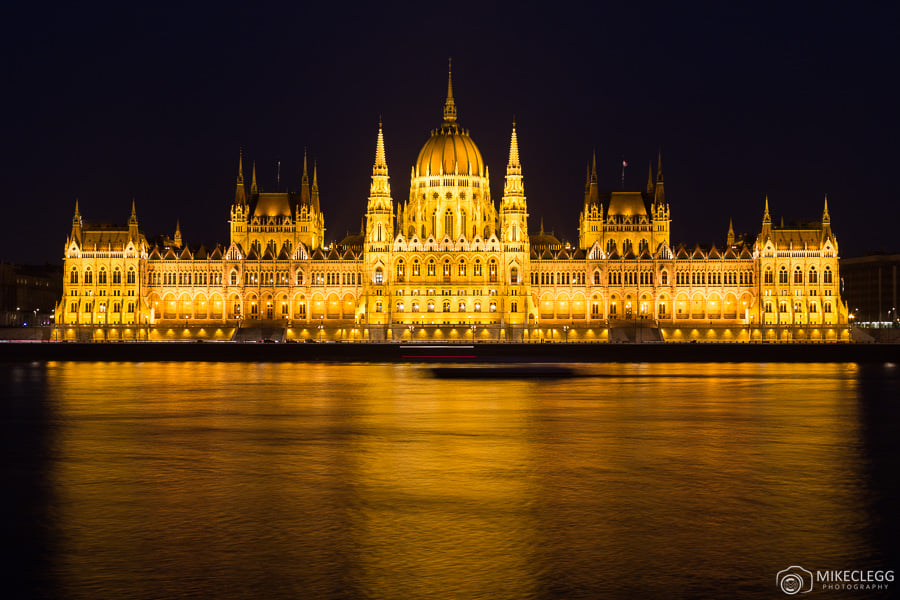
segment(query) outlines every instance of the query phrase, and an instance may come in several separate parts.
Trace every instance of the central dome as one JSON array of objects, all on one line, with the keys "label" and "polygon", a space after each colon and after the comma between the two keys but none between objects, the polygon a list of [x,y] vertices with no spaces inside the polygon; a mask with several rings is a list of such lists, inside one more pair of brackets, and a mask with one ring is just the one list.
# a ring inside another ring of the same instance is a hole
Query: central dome
[{"label": "central dome", "polygon": [[483,172],[483,161],[482,156],[478,148],[467,132],[454,124],[445,123],[443,127],[434,131],[419,153],[416,166],[418,176],[423,176],[427,173],[433,175],[458,173],[464,175],[470,174],[480,176]]},{"label": "central dome", "polygon": [[457,111],[452,91],[452,73],[448,73],[448,90],[443,113],[444,119],[442,127],[433,131],[430,138],[419,153],[416,165],[416,172],[418,176],[446,174],[482,175],[484,166],[482,155],[467,131],[457,125]]}]

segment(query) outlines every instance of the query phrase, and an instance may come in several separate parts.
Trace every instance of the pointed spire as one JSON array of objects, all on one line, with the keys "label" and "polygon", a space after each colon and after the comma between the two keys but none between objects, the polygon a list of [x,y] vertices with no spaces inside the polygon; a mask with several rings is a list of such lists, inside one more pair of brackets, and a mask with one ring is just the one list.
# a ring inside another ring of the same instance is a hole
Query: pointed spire
[{"label": "pointed spire", "polygon": [[518,145],[517,138],[515,121],[513,121],[512,128],[509,157],[508,172],[510,168],[520,168],[521,166],[519,159]]},{"label": "pointed spire", "polygon": [[822,219],[823,224],[827,224],[830,223],[830,217],[828,209],[828,198],[826,193],[824,203],[824,207]]},{"label": "pointed spire", "polygon": [[383,125],[381,120],[379,118],[379,127],[376,146],[376,155],[373,170],[373,174],[381,174],[383,173],[376,173],[375,170],[384,170],[384,174],[387,174],[386,156],[383,133]]},{"label": "pointed spire", "polygon": [[731,218],[729,221],[729,227],[726,242],[728,246],[733,246],[735,238],[733,228],[733,221]]},{"label": "pointed spire", "polygon": [[258,195],[258,190],[256,174],[255,161],[253,161],[252,165],[251,188],[251,195]]},{"label": "pointed spire", "polygon": [[242,164],[242,151],[239,154],[239,165],[236,183],[236,187],[234,203],[236,205],[246,205],[246,192],[244,184]]},{"label": "pointed spire", "polygon": [[133,197],[132,203],[131,214],[129,220],[129,225],[136,224],[137,224],[136,207],[136,203],[134,198]]},{"label": "pointed spire", "polygon": [[307,151],[305,147],[304,150],[303,169],[301,179],[301,191],[300,205],[310,207],[311,201],[307,163]]},{"label": "pointed spire", "polygon": [[649,163],[648,170],[647,191],[648,195],[652,195],[654,190],[652,171],[652,161]]},{"label": "pointed spire", "polygon": [[446,99],[443,113],[445,125],[454,124],[457,119],[457,110],[453,96],[452,85],[452,59],[448,59],[448,86]]},{"label": "pointed spire", "polygon": [[173,243],[175,247],[180,248],[182,245],[182,235],[180,229],[180,218],[176,222],[176,227],[175,232],[173,238]]},{"label": "pointed spire", "polygon": [[657,176],[654,197],[654,201],[658,207],[662,207],[666,206],[662,166],[661,155],[661,148],[658,155]]},{"label": "pointed spire", "polygon": [[765,199],[765,208],[763,220],[763,224],[771,224],[771,219],[769,209],[769,204],[768,197],[766,194]]},{"label": "pointed spire", "polygon": [[593,185],[597,183],[597,170],[596,149],[593,153],[590,181]]},{"label": "pointed spire", "polygon": [[544,233],[544,226],[543,217],[541,217],[540,226],[540,234],[543,235]]},{"label": "pointed spire", "polygon": [[75,205],[74,218],[79,220],[80,223],[81,217],[79,209],[79,201],[77,197],[75,200]]},{"label": "pointed spire", "polygon": [[317,179],[317,164],[315,160],[314,162],[313,176],[312,183],[312,201],[313,207],[316,212],[320,212],[319,195],[319,191]]},{"label": "pointed spire", "polygon": [[307,164],[307,149],[308,148],[304,147],[303,170],[302,172],[301,183],[305,185],[309,183]]}]

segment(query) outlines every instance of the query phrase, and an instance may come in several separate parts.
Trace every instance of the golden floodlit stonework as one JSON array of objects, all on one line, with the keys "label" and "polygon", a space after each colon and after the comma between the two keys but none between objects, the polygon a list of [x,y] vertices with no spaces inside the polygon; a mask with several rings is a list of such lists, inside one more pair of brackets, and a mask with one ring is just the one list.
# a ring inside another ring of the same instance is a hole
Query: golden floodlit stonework
[{"label": "golden floodlit stonework", "polygon": [[411,171],[408,199],[395,205],[388,173],[383,128],[379,125],[363,232],[326,245],[316,169],[310,185],[305,157],[300,192],[261,192],[253,166],[248,193],[241,160],[230,217],[230,244],[209,249],[184,245],[179,231],[151,242],[140,232],[134,202],[127,227],[85,225],[76,204],[71,233],[65,247],[64,295],[57,309],[57,339],[191,339],[531,341],[824,341],[848,339],[848,313],[840,297],[837,242],[833,234],[826,200],[820,221],[788,226],[772,224],[767,198],[758,235],[736,237],[730,227],[724,246],[689,247],[669,243],[670,218],[660,158],[654,178],[652,167],[645,191],[599,191],[595,162],[587,177],[577,246],[566,244],[542,230],[530,231],[516,129],[513,123],[503,193],[498,209],[491,198],[489,170],[468,131],[460,127],[450,79],[441,127],[431,132]]}]

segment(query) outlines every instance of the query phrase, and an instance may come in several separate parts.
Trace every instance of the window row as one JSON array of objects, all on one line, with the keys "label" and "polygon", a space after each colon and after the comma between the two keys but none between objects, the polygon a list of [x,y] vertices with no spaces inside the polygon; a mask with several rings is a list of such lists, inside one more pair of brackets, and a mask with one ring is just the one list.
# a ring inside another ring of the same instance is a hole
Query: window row
[{"label": "window row", "polygon": [[[109,283],[108,273],[105,267],[101,267],[97,272],[97,283],[103,285]],[[84,284],[93,284],[94,280],[94,270],[89,266],[84,269],[83,280]],[[117,266],[112,272],[111,280],[113,284],[122,284],[122,272]],[[80,279],[78,269],[74,267],[70,270],[69,284],[78,284]],[[126,280],[128,284],[134,284],[136,281],[136,273],[133,267],[128,269],[126,276]]]}]

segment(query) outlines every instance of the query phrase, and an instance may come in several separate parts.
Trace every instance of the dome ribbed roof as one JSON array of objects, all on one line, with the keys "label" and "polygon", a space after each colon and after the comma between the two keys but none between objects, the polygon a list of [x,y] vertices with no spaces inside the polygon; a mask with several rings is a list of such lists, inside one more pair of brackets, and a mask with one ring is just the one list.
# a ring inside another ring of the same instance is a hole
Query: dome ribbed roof
[{"label": "dome ribbed roof", "polygon": [[418,174],[422,176],[428,173],[436,175],[442,172],[450,174],[454,173],[480,175],[483,169],[483,161],[481,153],[467,131],[453,124],[445,123],[443,127],[434,131],[419,153],[416,165]]}]

